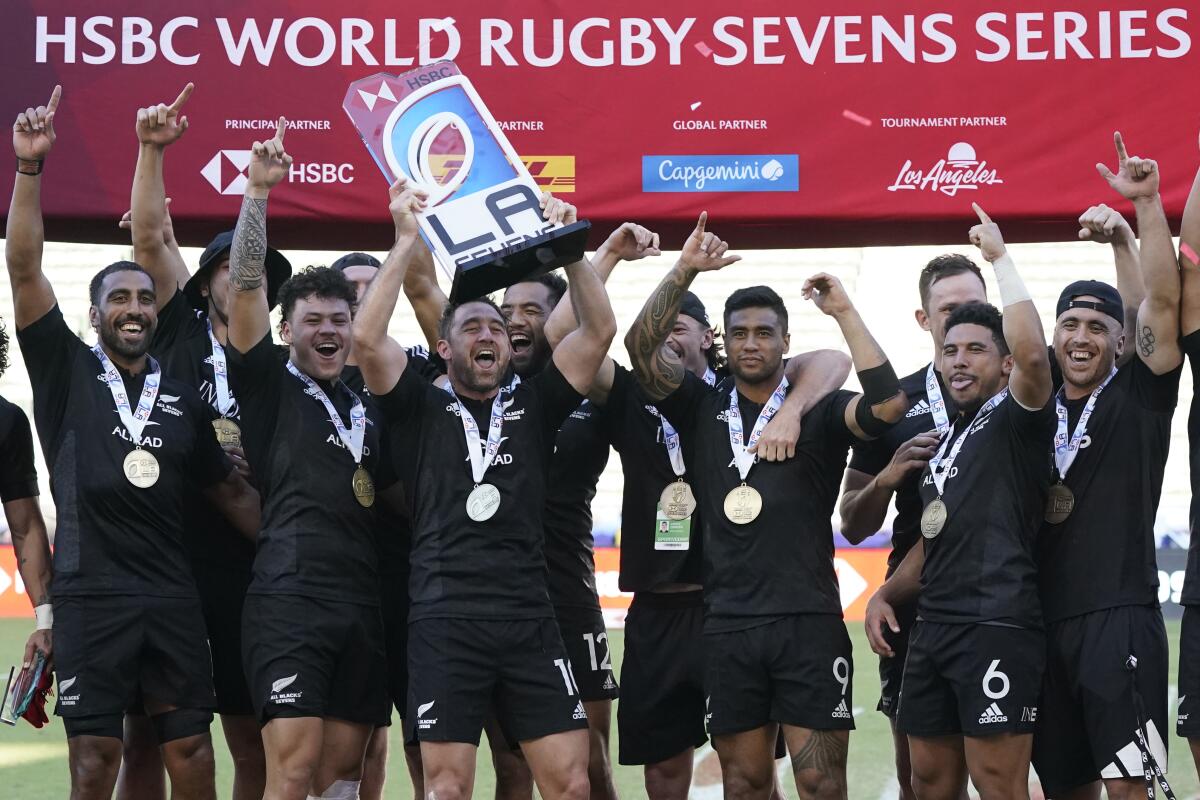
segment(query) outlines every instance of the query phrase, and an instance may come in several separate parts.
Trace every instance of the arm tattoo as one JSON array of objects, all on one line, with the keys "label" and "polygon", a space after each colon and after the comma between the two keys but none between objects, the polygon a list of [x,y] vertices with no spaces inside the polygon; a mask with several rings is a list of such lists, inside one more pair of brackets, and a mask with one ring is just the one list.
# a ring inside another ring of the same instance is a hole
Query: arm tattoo
[{"label": "arm tattoo", "polygon": [[1150,326],[1144,325],[1138,333],[1137,340],[1140,353],[1143,357],[1149,357],[1155,352],[1156,337]]},{"label": "arm tattoo", "polygon": [[689,281],[672,270],[660,284],[634,324],[632,354],[634,370],[647,395],[652,399],[660,399],[668,395],[682,384],[685,374],[685,369],[681,360],[674,352],[664,346],[665,340],[673,327]]},{"label": "arm tattoo", "polygon": [[230,281],[236,291],[255,291],[263,284],[267,249],[266,222],[267,200],[244,197],[242,206],[236,226],[230,253]]},{"label": "arm tattoo", "polygon": [[837,786],[845,787],[848,742],[835,731],[823,731],[813,730],[805,744],[791,758],[794,773],[798,776],[802,771],[816,771]]}]

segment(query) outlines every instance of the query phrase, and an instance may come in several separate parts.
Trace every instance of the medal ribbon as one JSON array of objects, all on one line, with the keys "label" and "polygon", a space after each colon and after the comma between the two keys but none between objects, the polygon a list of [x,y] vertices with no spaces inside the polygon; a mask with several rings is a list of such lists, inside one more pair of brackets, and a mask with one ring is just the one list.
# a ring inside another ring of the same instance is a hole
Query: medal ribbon
[{"label": "medal ribbon", "polygon": [[141,435],[152,412],[159,390],[161,374],[158,362],[153,357],[147,356],[148,370],[136,410],[132,410],[125,389],[121,375],[98,343],[91,348],[104,370],[103,378],[111,393],[122,423],[131,436],[136,447],[141,447],[142,439]]},{"label": "medal ribbon", "polygon": [[756,456],[747,449],[755,445],[768,422],[772,419],[784,402],[788,381],[785,375],[762,409],[747,441],[743,445],[743,424],[739,406],[736,382],[731,390],[729,410],[727,416],[727,424],[732,452],[742,481],[746,480]]},{"label": "medal ribbon", "polygon": [[485,449],[482,445],[478,426],[473,416],[458,397],[450,383],[446,382],[445,389],[455,400],[465,433],[473,480],[477,486],[482,483],[486,471],[494,460],[500,446],[504,412],[504,396],[512,394],[520,382],[519,376],[514,375],[510,384],[496,393],[490,413],[488,437]]},{"label": "medal ribbon", "polygon": [[[678,434],[665,416],[659,414],[663,437],[663,441],[666,448],[672,469],[676,476],[681,478],[685,473],[685,467]],[[710,387],[716,384],[716,374],[711,368],[707,368],[703,379]]]},{"label": "medal ribbon", "polygon": [[351,453],[356,465],[361,463],[366,424],[366,416],[363,403],[355,393],[339,379],[338,383],[349,396],[353,402],[350,412],[351,427],[347,429],[334,405],[319,384],[296,367],[289,358],[286,366],[289,371],[306,385],[308,394],[322,403],[342,442]]},{"label": "medal ribbon", "polygon": [[938,433],[944,435],[951,427],[940,385],[932,361],[927,367],[926,376],[926,391],[931,413]]},{"label": "medal ribbon", "polygon": [[971,423],[954,441],[947,456],[946,451],[951,439],[948,435],[944,437],[937,453],[929,462],[928,466],[938,492],[939,498],[944,492],[944,488],[952,467],[965,441],[973,432],[977,430],[995,408],[1004,400],[1008,393],[1007,387],[986,402],[980,409]]},{"label": "medal ribbon", "polygon": [[1065,395],[1065,387],[1059,390],[1055,397],[1057,420],[1057,430],[1054,440],[1054,458],[1060,480],[1065,478],[1069,469],[1076,458],[1090,418],[1101,393],[1116,375],[1118,370],[1115,365],[1103,382],[1093,391],[1082,412],[1073,432],[1068,434],[1069,413],[1062,400]]},{"label": "medal ribbon", "polygon": [[214,374],[214,384],[216,392],[217,409],[222,417],[228,417],[233,405],[234,399],[229,388],[227,363],[223,347],[215,336],[210,322],[206,320],[207,331],[212,350],[212,362]]}]

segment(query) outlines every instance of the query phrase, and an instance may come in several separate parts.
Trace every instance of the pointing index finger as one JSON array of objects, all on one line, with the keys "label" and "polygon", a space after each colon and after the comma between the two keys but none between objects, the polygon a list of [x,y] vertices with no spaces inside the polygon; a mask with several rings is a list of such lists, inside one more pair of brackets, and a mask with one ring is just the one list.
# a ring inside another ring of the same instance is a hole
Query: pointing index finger
[{"label": "pointing index finger", "polygon": [[979,219],[982,224],[990,224],[992,221],[985,211],[976,203],[972,202],[972,209],[977,213]]},{"label": "pointing index finger", "polygon": [[170,106],[171,111],[178,111],[190,96],[194,88],[194,84],[189,81],[177,97]]},{"label": "pointing index finger", "polygon": [[707,211],[702,211],[698,219],[694,234],[695,235],[702,237],[705,231],[705,227],[707,219]]},{"label": "pointing index finger", "polygon": [[61,89],[61,85],[56,85],[53,90],[50,98],[47,104],[46,109],[49,114],[55,111],[60,101],[62,91]]},{"label": "pointing index finger", "polygon": [[1120,164],[1124,165],[1128,157],[1121,133],[1118,131],[1114,133],[1114,142],[1118,158]]},{"label": "pointing index finger", "polygon": [[275,138],[282,143],[285,134],[286,126],[286,121],[284,116],[279,116]]}]

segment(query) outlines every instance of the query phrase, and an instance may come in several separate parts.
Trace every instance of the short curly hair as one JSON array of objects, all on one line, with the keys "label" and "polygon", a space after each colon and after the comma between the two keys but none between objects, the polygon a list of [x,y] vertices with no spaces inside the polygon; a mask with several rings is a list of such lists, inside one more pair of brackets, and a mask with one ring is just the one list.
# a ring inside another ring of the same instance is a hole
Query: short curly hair
[{"label": "short curly hair", "polygon": [[130,271],[148,275],[145,269],[134,261],[117,261],[105,267],[93,276],[89,285],[89,295],[90,303],[94,306],[99,306],[101,301],[100,292],[104,281],[108,276],[119,272]]},{"label": "short curly hair", "polygon": [[995,306],[985,303],[969,303],[958,307],[951,313],[947,320],[945,330],[947,336],[951,329],[958,325],[965,324],[977,324],[990,330],[993,340],[1002,355],[1010,355],[1010,350],[1004,336],[1002,314]]},{"label": "short curly hair", "polygon": [[278,292],[278,299],[283,320],[288,320],[297,302],[301,299],[315,296],[322,299],[345,300],[353,310],[357,300],[357,290],[341,271],[325,266],[310,266],[293,275],[283,283]]}]

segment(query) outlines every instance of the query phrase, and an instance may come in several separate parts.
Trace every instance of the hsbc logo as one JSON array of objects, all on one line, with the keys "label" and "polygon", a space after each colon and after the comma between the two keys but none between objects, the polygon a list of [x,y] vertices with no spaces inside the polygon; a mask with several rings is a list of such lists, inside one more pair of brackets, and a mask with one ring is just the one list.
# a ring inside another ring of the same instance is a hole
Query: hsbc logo
[{"label": "hsbc logo", "polygon": [[222,150],[217,152],[201,170],[201,175],[215,190],[224,195],[240,195],[244,193],[247,180],[247,175],[251,154],[250,150]]},{"label": "hsbc logo", "polygon": [[[247,183],[251,154],[249,150],[219,150],[202,168],[199,174],[221,195],[243,195]],[[312,162],[303,163],[294,162],[289,170],[288,182],[307,184],[351,184],[354,180],[354,165],[347,163]]]}]

